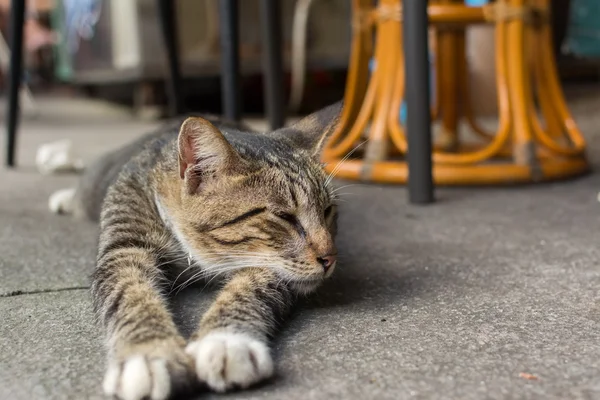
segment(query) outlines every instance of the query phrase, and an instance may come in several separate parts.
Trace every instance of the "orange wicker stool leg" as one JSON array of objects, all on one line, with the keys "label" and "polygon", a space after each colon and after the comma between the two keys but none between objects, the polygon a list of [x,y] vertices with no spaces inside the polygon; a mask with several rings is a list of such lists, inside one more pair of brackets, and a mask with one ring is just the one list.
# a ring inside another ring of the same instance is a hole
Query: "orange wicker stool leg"
[{"label": "orange wicker stool leg", "polygon": [[[437,45],[439,48],[437,62],[439,66],[436,71],[439,82],[439,96],[441,105],[441,130],[438,142],[442,149],[451,152],[457,151],[459,144],[459,139],[460,99],[460,80],[458,79],[459,73],[459,48],[462,34],[464,39],[464,31],[459,31],[454,27],[442,27],[437,30]],[[439,0],[443,4],[451,4],[454,0]]]}]

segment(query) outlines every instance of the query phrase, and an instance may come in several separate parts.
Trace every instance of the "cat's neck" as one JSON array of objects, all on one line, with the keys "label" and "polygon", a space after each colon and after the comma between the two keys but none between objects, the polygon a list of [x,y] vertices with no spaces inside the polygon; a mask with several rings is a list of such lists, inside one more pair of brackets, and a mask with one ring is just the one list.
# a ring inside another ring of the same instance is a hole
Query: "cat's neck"
[{"label": "cat's neck", "polygon": [[175,172],[169,170],[161,173],[156,177],[156,181],[154,189],[155,201],[159,201],[163,208],[168,211],[170,215],[174,214],[182,207],[182,197],[184,181],[177,176]]},{"label": "cat's neck", "polygon": [[168,171],[160,175],[157,180],[153,195],[153,201],[165,228],[171,233],[178,243],[181,251],[187,254],[197,262],[202,264],[202,255],[196,253],[190,245],[183,230],[178,222],[182,205],[183,185],[183,181],[172,171]]}]

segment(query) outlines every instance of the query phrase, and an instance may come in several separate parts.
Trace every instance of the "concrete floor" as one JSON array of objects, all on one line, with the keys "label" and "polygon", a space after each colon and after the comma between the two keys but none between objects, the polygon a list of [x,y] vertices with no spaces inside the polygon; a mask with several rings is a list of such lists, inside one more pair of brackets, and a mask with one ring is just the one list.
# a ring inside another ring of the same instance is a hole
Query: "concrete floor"
[{"label": "concrete floor", "polygon": [[[600,187],[600,173],[573,181],[515,188],[477,189],[439,189],[438,202],[426,208],[408,205],[404,188],[369,185],[348,186],[342,205],[339,244],[342,262],[332,281],[310,300],[305,302],[275,344],[278,375],[273,381],[253,390],[223,397],[257,399],[600,399],[600,266],[600,205],[595,197]],[[137,122],[124,112],[105,105],[69,101],[42,101],[40,117],[23,121],[19,151],[19,169],[0,171],[0,399],[100,399],[104,360],[100,331],[93,324],[87,287],[94,256],[96,226],[48,214],[46,203],[50,192],[73,183],[75,176],[41,176],[34,168],[34,154],[38,144],[69,137],[86,160],[129,140],[154,124]],[[600,91],[585,91],[572,98],[571,105],[589,141],[591,160],[600,162]],[[178,296],[174,310],[183,330],[188,331],[213,293],[200,293],[196,288]],[[524,379],[520,373],[534,374],[535,380]],[[206,393],[198,397],[219,398]]]}]

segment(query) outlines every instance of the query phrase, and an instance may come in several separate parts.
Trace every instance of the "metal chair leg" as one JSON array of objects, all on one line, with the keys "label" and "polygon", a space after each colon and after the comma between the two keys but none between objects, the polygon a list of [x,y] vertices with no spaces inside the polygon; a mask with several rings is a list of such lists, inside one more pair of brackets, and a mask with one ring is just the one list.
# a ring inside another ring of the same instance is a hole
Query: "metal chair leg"
[{"label": "metal chair leg", "polygon": [[260,0],[261,24],[261,29],[263,45],[263,61],[264,65],[263,74],[265,81],[266,106],[271,129],[276,129],[282,127],[285,121],[285,112],[282,52],[282,48],[281,5],[279,0]]},{"label": "metal chair leg", "polygon": [[169,107],[172,114],[178,115],[184,112],[183,102],[181,90],[182,87],[181,82],[182,81],[179,54],[177,28],[174,2],[171,0],[158,0],[158,6],[166,51],[168,60],[169,75],[168,82]]},{"label": "metal chair leg", "polygon": [[[2,34],[0,32],[0,70],[5,74],[9,74],[9,66],[11,57],[11,53],[10,48],[8,44]],[[32,93],[27,84],[22,83],[20,90],[20,101],[24,105],[23,109],[29,108],[34,114],[38,114],[38,109],[34,99]]]},{"label": "metal chair leg", "polygon": [[408,193],[410,202],[420,204],[430,203],[434,201],[431,151],[432,153],[429,77],[428,46],[428,20],[427,1],[404,0],[403,8],[405,61],[406,75],[407,130],[408,140]]},{"label": "metal chair leg", "polygon": [[239,121],[241,118],[241,102],[239,48],[239,5],[238,0],[219,0],[219,13],[221,49],[221,84],[223,113],[226,118],[233,121]]},{"label": "metal chair leg", "polygon": [[7,115],[7,121],[6,125],[7,133],[6,165],[10,167],[15,167],[16,138],[19,120],[20,105],[19,104],[19,90],[21,85],[23,52],[23,31],[25,11],[25,0],[12,0],[11,4],[10,21],[10,35],[11,51],[8,92]]}]

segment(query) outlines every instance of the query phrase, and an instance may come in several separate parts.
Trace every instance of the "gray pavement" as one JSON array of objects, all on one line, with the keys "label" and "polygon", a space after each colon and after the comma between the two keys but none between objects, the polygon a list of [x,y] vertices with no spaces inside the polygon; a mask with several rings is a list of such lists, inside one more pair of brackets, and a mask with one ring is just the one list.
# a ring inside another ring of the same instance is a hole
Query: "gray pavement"
[{"label": "gray pavement", "polygon": [[[574,181],[512,188],[478,189],[439,189],[437,203],[426,207],[408,206],[404,188],[357,184],[346,188],[341,213],[339,244],[342,262],[333,279],[317,295],[303,303],[274,346],[279,371],[272,382],[250,391],[223,396],[202,394],[197,398],[295,399],[600,399],[600,246],[600,205],[595,197],[600,187],[600,173]],[[120,110],[104,105],[62,101],[42,102],[42,116],[24,121],[20,138],[19,169],[0,172],[0,399],[100,399],[104,359],[101,334],[93,324],[87,287],[94,256],[95,225],[50,215],[46,205],[49,193],[74,182],[75,176],[40,176],[32,165],[38,144],[69,137],[87,160],[146,131],[153,124],[137,122]],[[577,120],[590,141],[590,158],[600,162],[600,96],[587,93],[571,101]],[[183,331],[188,333],[214,293],[196,288],[183,293],[175,300],[174,311]],[[535,381],[521,377],[521,372],[536,376]]]}]

